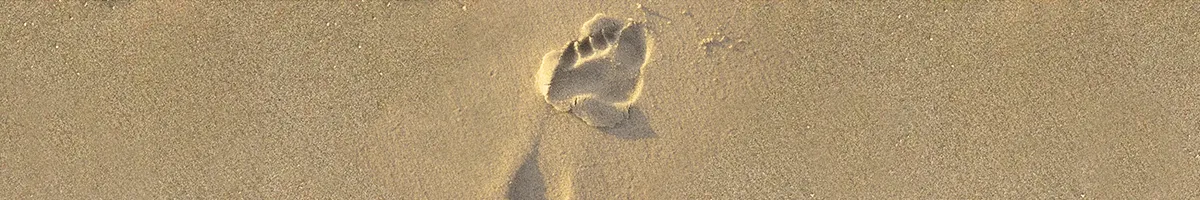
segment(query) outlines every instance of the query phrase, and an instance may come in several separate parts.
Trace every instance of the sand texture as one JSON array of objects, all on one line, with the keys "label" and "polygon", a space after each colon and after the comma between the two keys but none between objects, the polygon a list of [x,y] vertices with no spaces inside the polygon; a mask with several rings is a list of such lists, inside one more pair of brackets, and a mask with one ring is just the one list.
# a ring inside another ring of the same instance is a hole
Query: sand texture
[{"label": "sand texture", "polygon": [[1185,2],[1102,3],[1098,2],[956,3],[748,1],[462,1],[247,2],[156,1],[4,1],[0,10],[0,199],[1200,199],[1200,81],[1200,4]]}]

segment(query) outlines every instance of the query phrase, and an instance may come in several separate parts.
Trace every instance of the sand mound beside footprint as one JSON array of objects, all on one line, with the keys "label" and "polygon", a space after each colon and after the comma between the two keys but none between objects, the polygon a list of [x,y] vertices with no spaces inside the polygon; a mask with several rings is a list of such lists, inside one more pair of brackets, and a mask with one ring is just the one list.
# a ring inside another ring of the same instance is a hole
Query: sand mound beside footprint
[{"label": "sand mound beside footprint", "polygon": [[536,83],[540,92],[548,103],[558,110],[570,112],[590,125],[598,127],[610,127],[621,123],[627,118],[629,105],[637,99],[642,85],[642,70],[647,62],[648,49],[645,29],[642,23],[629,20],[622,20],[598,14],[580,28],[581,37],[567,44],[564,50],[549,52],[544,56],[538,73]]}]

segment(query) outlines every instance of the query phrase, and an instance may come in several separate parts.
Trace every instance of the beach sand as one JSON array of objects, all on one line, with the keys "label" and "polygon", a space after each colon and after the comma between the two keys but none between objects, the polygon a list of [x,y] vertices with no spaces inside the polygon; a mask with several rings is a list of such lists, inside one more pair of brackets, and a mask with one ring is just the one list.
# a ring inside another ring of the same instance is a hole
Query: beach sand
[{"label": "beach sand", "polygon": [[[540,199],[1200,199],[1200,121],[1200,5],[1185,3],[879,3],[687,1],[456,1],[203,3],[134,1],[0,2],[0,189],[0,199],[260,199]],[[554,110],[539,93],[534,81],[543,56],[579,38],[580,26],[597,14],[645,23],[649,55],[640,75],[643,90],[618,128],[595,128],[569,113]]]}]

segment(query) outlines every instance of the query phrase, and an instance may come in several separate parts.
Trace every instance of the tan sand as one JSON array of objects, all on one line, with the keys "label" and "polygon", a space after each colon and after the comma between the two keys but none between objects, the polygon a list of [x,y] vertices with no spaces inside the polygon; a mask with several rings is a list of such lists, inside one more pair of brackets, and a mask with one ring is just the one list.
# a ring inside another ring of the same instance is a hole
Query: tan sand
[{"label": "tan sand", "polygon": [[[943,3],[939,4],[724,1],[602,1],[564,4],[560,1],[296,2],[224,3],[125,1],[87,2],[0,2],[0,189],[0,199],[161,199],[165,198],[477,199],[544,197],[558,199],[1200,199],[1200,121],[1200,6],[1184,3]],[[533,81],[543,55],[577,39],[581,24],[598,13],[644,22],[655,46],[644,71],[642,96],[632,104],[625,127],[595,129],[573,115],[553,110],[538,93]]]}]

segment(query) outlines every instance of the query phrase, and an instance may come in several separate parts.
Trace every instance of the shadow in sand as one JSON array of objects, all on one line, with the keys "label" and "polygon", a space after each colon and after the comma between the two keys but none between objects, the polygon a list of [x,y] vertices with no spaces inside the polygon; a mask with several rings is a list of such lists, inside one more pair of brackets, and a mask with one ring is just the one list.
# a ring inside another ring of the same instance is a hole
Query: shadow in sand
[{"label": "shadow in sand", "polygon": [[537,164],[538,150],[538,146],[536,143],[531,151],[527,156],[524,162],[510,181],[507,193],[507,198],[514,200],[541,200],[548,199],[545,197],[546,189],[544,177]]},{"label": "shadow in sand", "polygon": [[[538,165],[539,148],[540,144],[535,141],[533,146],[522,164],[510,180],[506,197],[515,200],[525,200],[529,199],[542,200],[547,199],[545,195],[547,189],[545,178]],[[606,134],[612,135],[622,139],[634,140],[657,137],[656,132],[649,126],[649,118],[639,109],[635,107],[630,107],[627,119],[614,127],[606,128],[597,128]]]},{"label": "shadow in sand", "polygon": [[649,118],[639,109],[635,107],[631,107],[629,110],[628,118],[623,122],[613,127],[605,128],[597,128],[607,134],[615,136],[619,138],[637,140],[635,139],[653,138],[657,137],[656,132],[649,126]]}]

